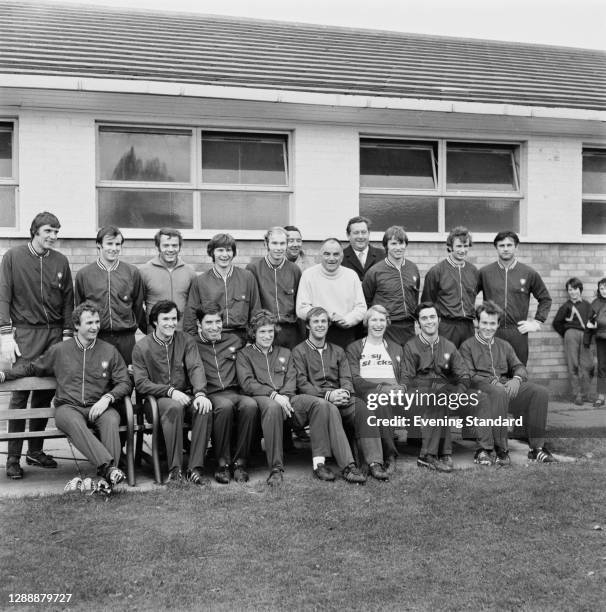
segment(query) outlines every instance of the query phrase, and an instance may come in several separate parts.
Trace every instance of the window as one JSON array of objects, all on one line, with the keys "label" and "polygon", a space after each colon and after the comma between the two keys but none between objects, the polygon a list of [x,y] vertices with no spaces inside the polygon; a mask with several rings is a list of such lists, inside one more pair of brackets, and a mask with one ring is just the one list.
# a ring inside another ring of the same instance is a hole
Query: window
[{"label": "window", "polygon": [[288,168],[288,136],[283,134],[221,132],[191,128],[159,128],[100,126],[98,136],[98,219],[100,226],[112,222],[120,227],[147,228],[170,226],[181,229],[263,229],[269,224],[288,224],[291,189]]},{"label": "window", "polygon": [[582,176],[582,190],[583,194],[582,211],[582,234],[606,234],[606,150],[599,150],[585,149],[583,153]]},{"label": "window", "polygon": [[16,227],[16,208],[17,174],[14,151],[16,150],[14,144],[14,124],[11,122],[0,122],[0,227]]},{"label": "window", "polygon": [[370,218],[375,228],[382,230],[391,225],[404,225],[410,232],[444,232],[456,225],[465,225],[475,232],[492,232],[507,228],[519,231],[520,218],[519,146],[475,143],[462,143],[446,141],[408,141],[384,139],[362,139],[360,145],[360,214]]}]

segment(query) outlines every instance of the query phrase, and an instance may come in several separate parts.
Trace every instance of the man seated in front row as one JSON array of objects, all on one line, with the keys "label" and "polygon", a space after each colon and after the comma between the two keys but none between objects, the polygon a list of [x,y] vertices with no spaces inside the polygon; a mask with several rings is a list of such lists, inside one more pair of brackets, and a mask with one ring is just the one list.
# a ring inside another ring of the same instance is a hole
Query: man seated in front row
[{"label": "man seated in front row", "polygon": [[421,432],[422,442],[420,454],[417,460],[417,466],[444,472],[451,472],[453,468],[452,456],[452,446],[449,422],[449,410],[457,407],[457,395],[465,393],[469,386],[469,375],[461,356],[452,342],[440,336],[438,332],[440,319],[434,304],[430,302],[422,302],[416,307],[415,316],[420,328],[420,334],[407,342],[403,350],[402,383],[408,393],[417,397],[407,418],[420,417],[434,422],[421,423]]},{"label": "man seated in front row", "polygon": [[250,455],[253,436],[256,429],[257,405],[254,399],[242,394],[238,385],[236,369],[236,353],[244,344],[238,335],[230,333],[223,333],[222,310],[218,304],[206,302],[196,312],[198,335],[196,340],[199,353],[203,363],[207,381],[207,393],[213,407],[213,423],[212,428],[213,448],[218,466],[214,479],[221,484],[228,484],[232,478],[240,484],[249,481],[249,475],[246,469]]},{"label": "man seated in front row", "polygon": [[[97,306],[86,300],[74,309],[72,317],[76,332],[75,337],[53,345],[34,361],[22,363],[7,371],[0,372],[0,382],[31,376],[55,376],[57,384],[54,402],[56,407],[55,420],[57,427],[67,435],[73,444],[97,470],[97,474],[104,477],[112,487],[125,479],[125,475],[118,467],[121,451],[119,432],[120,417],[118,411],[111,406],[131,393],[132,387],[126,366],[123,359],[114,346],[97,339],[100,327],[100,318]],[[100,441],[87,426],[89,422],[99,434]]]},{"label": "man seated in front row", "polygon": [[[296,384],[298,393],[322,398],[329,403],[337,407],[351,448],[356,448],[355,407],[354,389],[350,367],[345,353],[343,349],[326,341],[330,320],[327,310],[322,307],[313,307],[307,313],[306,324],[309,334],[308,339],[293,349],[292,358],[296,373]],[[347,468],[346,480],[353,482],[360,482],[366,479],[353,464]]]},{"label": "man seated in front row", "polygon": [[[528,458],[535,461],[548,463],[557,461],[544,446],[544,442],[548,405],[548,393],[545,388],[528,381],[526,368],[518,358],[512,346],[507,341],[495,336],[500,323],[503,319],[504,313],[498,305],[491,301],[484,301],[476,310],[478,329],[474,337],[467,339],[461,346],[461,353],[471,376],[472,387],[481,391],[480,399],[484,393],[493,411],[490,416],[505,416],[508,412],[517,417],[522,417],[527,434],[530,448]],[[480,430],[480,443],[482,447],[476,455],[476,462],[488,466],[494,461],[499,465],[508,465],[510,461],[507,448],[507,427],[493,428],[492,435],[488,434],[488,440],[484,441]],[[491,456],[494,448],[496,457]]]},{"label": "man seated in front row", "polygon": [[212,404],[206,396],[206,381],[204,369],[194,339],[186,333],[176,330],[180,315],[175,302],[162,299],[153,306],[149,315],[149,323],[155,329],[137,343],[133,351],[133,364],[134,378],[137,391],[143,397],[152,396],[156,399],[166,446],[169,471],[168,480],[178,482],[183,480],[182,462],[183,458],[183,426],[185,414],[192,417],[192,436],[189,460],[189,480],[196,484],[208,484],[209,480],[204,475],[204,459],[210,435]]}]

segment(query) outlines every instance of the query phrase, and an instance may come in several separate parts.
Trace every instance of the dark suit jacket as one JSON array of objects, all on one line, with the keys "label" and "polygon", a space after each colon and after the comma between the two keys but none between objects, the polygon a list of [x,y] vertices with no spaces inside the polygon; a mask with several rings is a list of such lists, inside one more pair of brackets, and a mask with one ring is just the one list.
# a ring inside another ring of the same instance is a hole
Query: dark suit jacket
[{"label": "dark suit jacket", "polygon": [[364,268],[363,270],[359,259],[350,244],[343,251],[344,254],[342,264],[345,267],[354,270],[362,282],[365,274],[371,267],[385,258],[385,253],[383,249],[371,246],[370,244]]}]

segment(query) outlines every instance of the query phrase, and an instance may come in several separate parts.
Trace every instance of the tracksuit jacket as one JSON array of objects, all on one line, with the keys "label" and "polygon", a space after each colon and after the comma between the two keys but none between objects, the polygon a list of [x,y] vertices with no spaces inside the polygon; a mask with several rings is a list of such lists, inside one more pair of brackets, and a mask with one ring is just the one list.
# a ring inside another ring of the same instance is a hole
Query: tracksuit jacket
[{"label": "tracksuit jacket", "polygon": [[[557,333],[563,337],[568,329],[575,329],[585,332],[587,323],[593,314],[593,309],[588,301],[582,299],[575,303],[568,299],[558,310],[555,316],[552,324]],[[573,307],[578,313],[578,317],[574,311]]]},{"label": "tracksuit jacket", "polygon": [[466,340],[460,347],[460,351],[470,375],[473,384],[484,382],[495,384],[499,382],[504,383],[511,378],[516,377],[522,382],[526,382],[528,378],[526,369],[517,356],[512,346],[506,341],[495,336],[490,343],[484,339],[476,332],[475,336]]},{"label": "tracksuit jacket", "polygon": [[0,334],[10,334],[13,327],[40,328],[63,328],[63,335],[73,335],[72,314],[74,303],[74,296],[71,272],[67,258],[57,251],[50,249],[43,255],[38,255],[30,243],[9,249],[3,257],[0,269]]},{"label": "tracksuit jacket", "polygon": [[176,303],[178,310],[183,314],[187,301],[189,290],[192,282],[196,277],[196,273],[192,267],[179,258],[174,268],[167,268],[162,262],[159,255],[143,265],[139,269],[143,285],[145,306],[147,318],[153,306],[159,301],[168,299]]},{"label": "tracksuit jacket", "polygon": [[102,333],[113,333],[136,332],[138,327],[143,333],[147,333],[147,324],[143,304],[143,287],[139,270],[131,264],[121,261],[115,262],[108,270],[99,259],[77,271],[75,284],[76,304],[89,300],[97,305],[100,311],[101,329]]},{"label": "tracksuit jacket", "polygon": [[479,271],[472,263],[465,262],[461,265],[449,256],[431,268],[425,276],[421,301],[430,301],[435,305],[440,317],[450,319],[466,319],[473,320],[475,316],[475,299],[478,292],[479,278]]},{"label": "tracksuit jacket", "polygon": [[406,388],[411,386],[423,389],[441,390],[445,387],[452,391],[463,392],[470,386],[470,376],[464,361],[453,343],[441,336],[432,344],[422,335],[418,335],[406,344],[403,351],[403,372],[402,383]]},{"label": "tracksuit jacket", "polygon": [[272,265],[267,256],[248,264],[246,269],[252,273],[256,280],[260,298],[261,307],[270,311],[278,317],[279,322],[290,323],[296,323],[297,319],[296,310],[296,299],[298,287],[302,272],[299,267],[286,259],[277,267]]},{"label": "tracksuit jacket", "polygon": [[534,317],[537,321],[544,322],[548,316],[552,301],[549,293],[540,275],[532,268],[516,260],[510,267],[506,268],[498,261],[483,267],[480,271],[480,281],[479,290],[483,292],[484,300],[492,300],[503,309],[506,314],[503,326],[517,328],[517,322],[527,320],[531,293],[538,302],[537,310]]},{"label": "tracksuit jacket", "polygon": [[379,304],[386,308],[393,322],[414,320],[414,314],[418,303],[420,284],[420,276],[417,265],[407,259],[399,269],[387,257],[367,271],[362,284],[364,293],[368,306]]},{"label": "tracksuit jacket", "polygon": [[236,354],[242,346],[242,340],[235,334],[222,334],[221,339],[215,342],[208,340],[199,333],[196,339],[197,348],[203,364],[207,381],[207,393],[210,394],[228,389],[236,390],[238,386],[236,367]]},{"label": "tracksuit jacket", "polygon": [[[347,347],[346,353],[350,367],[354,387],[357,397],[364,397],[367,393],[380,392],[383,387],[390,387],[385,383],[378,383],[370,382],[360,376],[360,359],[367,340],[368,339],[364,338],[354,342]],[[383,343],[392,362],[396,383],[394,384],[400,384],[402,377],[403,350],[401,346],[385,339],[384,338]]]},{"label": "tracksuit jacket", "polygon": [[196,321],[196,309],[200,307],[202,303],[216,303],[223,308],[223,327],[224,331],[241,328],[246,328],[251,316],[261,309],[257,284],[254,277],[249,271],[233,266],[225,279],[213,268],[196,277],[192,282],[185,312],[183,330],[192,335],[197,334]]},{"label": "tracksuit jacket", "polygon": [[132,385],[124,361],[113,345],[97,339],[85,349],[76,337],[54,344],[42,355],[33,361],[16,365],[13,369],[3,372],[5,381],[30,376],[55,376],[57,383],[55,401],[56,405],[68,404],[73,406],[90,407],[105,395],[110,395],[114,403],[132,392]]},{"label": "tracksuit jacket", "polygon": [[327,399],[331,392],[336,389],[343,389],[353,394],[353,386],[350,367],[347,358],[343,349],[330,343],[326,343],[321,351],[308,339],[295,347],[292,352],[293,363],[296,371],[296,385],[299,393]]},{"label": "tracksuit jacket", "polygon": [[284,347],[272,346],[266,354],[254,344],[245,347],[238,353],[236,361],[238,380],[241,388],[244,393],[251,396],[267,396],[273,399],[277,394],[286,395],[290,400],[296,393],[295,370],[291,363],[291,351]]},{"label": "tracksuit jacket", "polygon": [[591,305],[593,312],[591,319],[591,321],[597,325],[597,328],[590,330],[590,333],[594,334],[597,339],[606,339],[606,298],[598,297],[592,301]]},{"label": "tracksuit jacket", "polygon": [[166,397],[171,397],[174,390],[185,392],[192,391],[195,397],[204,396],[206,391],[206,379],[203,365],[194,338],[180,331],[176,331],[170,342],[164,342],[153,332],[138,342],[133,351],[133,365],[135,384],[138,393],[145,395],[151,395],[157,398]]}]

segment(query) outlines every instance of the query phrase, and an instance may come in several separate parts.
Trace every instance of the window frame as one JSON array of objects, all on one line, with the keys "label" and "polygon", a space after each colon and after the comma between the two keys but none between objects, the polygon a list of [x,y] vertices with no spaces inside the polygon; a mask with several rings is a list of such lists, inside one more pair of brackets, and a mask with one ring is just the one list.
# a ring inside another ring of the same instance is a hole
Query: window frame
[{"label": "window frame", "polygon": [[[523,161],[525,153],[525,142],[517,140],[508,141],[500,138],[490,139],[469,139],[453,137],[420,137],[359,133],[359,151],[363,141],[393,141],[399,144],[414,144],[425,143],[434,145],[438,152],[435,160],[437,176],[434,189],[392,189],[363,187],[359,184],[359,197],[366,195],[390,195],[420,197],[435,197],[438,201],[437,231],[413,231],[409,232],[416,240],[427,241],[440,240],[451,228],[446,226],[446,200],[451,199],[497,199],[505,201],[518,202],[519,227],[518,234],[525,235],[526,194],[524,193],[525,169]],[[495,190],[473,190],[447,189],[447,154],[449,145],[456,147],[477,146],[490,150],[511,152],[513,173],[517,189],[509,191]],[[493,232],[474,232],[474,238],[481,241],[491,240],[498,229]],[[382,236],[382,231],[373,231],[372,240],[379,240]],[[359,176],[363,173],[360,167]]]},{"label": "window frame", "polygon": [[[224,191],[265,192],[279,192],[287,194],[288,203],[287,222],[292,223],[294,183],[292,169],[292,150],[294,137],[292,130],[280,129],[248,128],[244,129],[226,127],[174,124],[140,124],[98,120],[95,126],[95,167],[96,171],[95,192],[95,223],[99,223],[100,206],[99,195],[101,190],[141,191],[184,191],[192,193],[193,227],[180,230],[185,238],[210,238],[219,231],[228,231],[243,239],[258,238],[259,230],[231,229],[227,227],[213,229],[202,227],[202,200],[204,191]],[[173,130],[191,132],[190,151],[190,182],[124,181],[101,179],[100,158],[100,133],[102,128],[127,128],[155,133]],[[204,183],[202,176],[202,132],[232,133],[236,135],[245,136],[249,134],[275,136],[283,137],[285,141],[285,185],[220,183]],[[124,229],[132,238],[148,237],[150,228],[125,227]]]},{"label": "window frame", "polygon": [[585,204],[596,204],[594,203],[602,204],[606,210],[606,190],[601,193],[591,193],[583,191],[583,166],[586,155],[593,155],[598,154],[606,159],[606,147],[602,147],[594,145],[583,145],[582,149],[581,170],[581,237],[590,240],[603,240],[606,235],[606,231],[602,233],[583,233],[583,209]]},{"label": "window frame", "polygon": [[0,120],[0,130],[4,131],[5,125],[8,132],[10,128],[11,136],[11,176],[0,176],[0,187],[4,188],[9,187],[13,187],[14,197],[14,213],[15,221],[14,225],[10,225],[0,226],[4,230],[18,230],[20,218],[19,213],[19,162],[18,153],[19,149],[18,134],[18,120],[15,118],[6,118],[2,117]]}]

